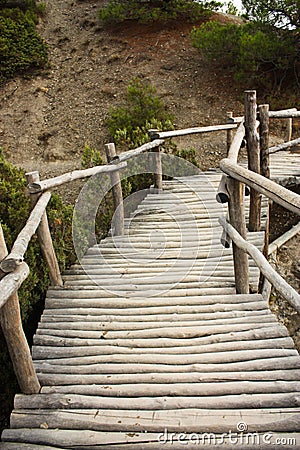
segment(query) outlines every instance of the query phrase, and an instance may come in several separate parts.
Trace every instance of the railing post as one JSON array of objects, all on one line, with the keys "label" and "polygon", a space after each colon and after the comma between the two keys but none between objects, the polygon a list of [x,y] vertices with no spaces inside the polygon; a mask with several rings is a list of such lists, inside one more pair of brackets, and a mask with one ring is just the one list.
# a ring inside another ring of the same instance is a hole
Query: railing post
[{"label": "railing post", "polygon": [[[229,176],[227,183],[227,187],[229,194],[229,215],[231,224],[238,232],[245,240],[247,235],[244,209],[244,188],[242,183],[230,177]],[[236,292],[238,294],[249,294],[249,275],[248,254],[238,247],[233,242],[233,250],[234,268]]]},{"label": "railing post", "polygon": [[[259,127],[260,143],[260,167],[261,175],[267,178],[270,178],[269,159],[269,155],[268,151],[269,147],[269,104],[259,105],[259,119],[260,123]],[[269,229],[270,207],[270,199],[268,202],[266,223],[264,237],[264,243],[263,254],[268,260],[269,234]],[[259,292],[262,292],[265,278],[261,273],[259,283]]]},{"label": "railing post", "polygon": [[[22,326],[22,325],[18,295],[16,291],[2,307],[0,310],[0,321],[3,333],[6,340],[8,349],[21,392],[27,394],[34,394],[39,393],[41,387],[38,380],[33,364],[29,348]],[[2,261],[8,254],[3,234],[2,228],[0,223],[0,261]],[[0,279],[4,277],[4,273],[0,271]]]},{"label": "railing post", "polygon": [[292,135],[293,119],[291,118],[287,118],[286,127],[286,135],[285,139],[287,143],[288,142],[292,140]]},{"label": "railing post", "polygon": [[[233,132],[230,128],[230,130],[227,130],[227,142],[226,140],[227,148],[227,155],[232,143],[233,136]],[[229,120],[233,118],[233,112],[229,111],[231,112],[227,112],[226,123],[233,123]]]},{"label": "railing post", "polygon": [[[115,170],[117,171],[110,172],[110,176],[112,187],[113,198],[114,206],[114,225],[113,236],[119,236],[124,234],[124,210],[122,189],[119,170]],[[105,145],[105,150],[108,163],[111,163],[117,156],[115,147],[114,143],[109,143]]]},{"label": "railing post", "polygon": [[[59,267],[55,252],[51,235],[49,227],[47,215],[46,210],[43,215],[39,225],[37,231],[38,238],[42,253],[47,264],[49,271],[49,276],[51,285],[56,286],[63,286],[63,281],[61,276]],[[40,181],[39,174],[36,170],[35,172],[26,173],[26,179],[28,184]],[[30,195],[32,206],[36,204],[40,194],[31,194]]]},{"label": "railing post", "polygon": [[[245,132],[247,144],[248,160],[248,169],[254,172],[260,173],[259,138],[256,129],[257,114],[256,91],[245,91]],[[250,191],[250,201],[249,224],[249,231],[260,231],[261,207],[261,194],[251,188]]]},{"label": "railing post", "polygon": [[[155,154],[154,161],[154,172],[153,177],[154,185],[154,189],[158,192],[162,190],[162,170],[161,151],[160,146],[159,146],[154,149]],[[156,129],[150,129],[148,132],[149,137],[151,141],[157,138],[157,134],[158,130]]]}]

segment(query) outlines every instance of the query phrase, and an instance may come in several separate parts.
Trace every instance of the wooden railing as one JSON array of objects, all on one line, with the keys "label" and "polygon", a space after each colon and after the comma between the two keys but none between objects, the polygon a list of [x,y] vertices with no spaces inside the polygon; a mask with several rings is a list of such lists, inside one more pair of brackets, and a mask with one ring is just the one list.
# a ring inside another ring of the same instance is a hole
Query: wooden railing
[{"label": "wooden railing", "polygon": [[[232,239],[233,245],[236,291],[241,292],[249,292],[249,281],[247,252],[253,257],[263,273],[282,294],[287,298],[297,311],[300,311],[300,296],[273,270],[268,262],[258,250],[246,242],[246,225],[243,207],[244,184],[250,187],[250,210],[249,229],[255,230],[260,228],[260,194],[263,194],[294,212],[300,212],[300,197],[268,179],[268,159],[270,151],[268,144],[268,125],[270,117],[280,117],[288,120],[287,130],[291,129],[290,119],[300,116],[296,109],[277,112],[269,112],[268,105],[261,105],[257,115],[255,93],[249,90],[246,94],[245,117],[234,117],[232,112],[227,113],[227,124],[163,132],[156,130],[149,130],[150,142],[139,147],[117,155],[114,144],[105,144],[105,150],[108,164],[83,170],[78,170],[45,180],[40,180],[38,172],[33,172],[26,174],[32,206],[31,214],[8,254],[0,224],[0,319],[3,332],[6,340],[20,388],[23,393],[38,393],[40,387],[33,365],[28,345],[22,327],[17,291],[29,273],[29,268],[24,260],[25,253],[32,236],[37,233],[43,256],[49,269],[50,283],[55,286],[62,286],[63,282],[54,249],[48,222],[46,210],[53,189],[75,180],[87,178],[100,173],[109,173],[111,180],[115,214],[113,235],[120,235],[124,234],[124,212],[120,173],[127,165],[127,160],[145,152],[154,151],[155,157],[153,174],[154,178],[154,188],[159,192],[162,188],[162,168],[161,153],[163,149],[164,139],[197,134],[225,131],[228,156],[222,160],[220,165],[224,174],[222,178],[217,196],[218,201],[229,202],[229,224],[221,218],[221,223],[230,239],[222,239],[227,244]],[[247,143],[249,167],[246,169],[237,164],[240,149],[245,139]],[[296,140],[286,143],[284,148],[294,145],[300,140]],[[259,127],[260,135],[256,134]]]},{"label": "wooden railing", "polygon": [[[300,139],[291,140],[291,120],[295,117],[300,117],[300,112],[294,109],[275,112],[271,112],[268,105],[261,105],[257,111],[255,91],[245,91],[245,117],[236,119],[240,125],[229,149],[228,156],[220,162],[220,168],[226,174],[222,177],[217,196],[218,202],[228,202],[229,216],[226,221],[223,217],[220,221],[229,239],[223,238],[224,243],[233,240],[233,253],[236,293],[249,293],[249,273],[248,254],[252,257],[263,275],[286,300],[300,313],[300,296],[272,267],[267,260],[269,244],[268,239],[268,228],[265,232],[266,237],[264,255],[247,241],[247,234],[244,207],[244,199],[245,185],[250,188],[250,196],[249,231],[259,231],[260,227],[261,194],[281,205],[288,210],[300,215],[300,196],[269,179],[269,154],[281,150],[289,149],[292,145],[299,144]],[[269,148],[269,121],[271,117],[288,119],[287,130],[289,141],[276,147]],[[246,141],[248,156],[248,169],[238,164],[238,156],[244,136]]]}]

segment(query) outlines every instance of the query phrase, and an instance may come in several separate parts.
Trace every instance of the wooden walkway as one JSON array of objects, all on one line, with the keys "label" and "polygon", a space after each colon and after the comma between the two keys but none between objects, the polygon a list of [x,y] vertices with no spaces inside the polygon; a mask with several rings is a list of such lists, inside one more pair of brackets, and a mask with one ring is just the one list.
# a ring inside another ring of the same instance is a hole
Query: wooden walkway
[{"label": "wooden walkway", "polygon": [[[300,358],[286,329],[269,310],[267,302],[256,292],[259,272],[250,260],[250,280],[253,293],[248,295],[235,295],[232,250],[223,248],[220,243],[222,230],[217,217],[226,214],[226,207],[215,202],[215,196],[222,173],[210,171],[194,177],[165,181],[163,192],[149,194],[126,222],[126,233],[123,237],[108,238],[89,250],[83,260],[83,268],[77,264],[64,274],[65,287],[49,289],[44,312],[34,339],[33,354],[34,362],[42,388],[41,394],[17,395],[11,419],[11,428],[2,433],[2,449],[62,448],[67,449],[132,449],[183,448],[182,432],[188,448],[195,448],[197,439],[204,448],[300,448]],[[263,244],[263,232],[248,233],[248,240],[260,248]],[[239,432],[239,443],[233,443],[229,434]],[[216,433],[205,437],[204,433]]]}]

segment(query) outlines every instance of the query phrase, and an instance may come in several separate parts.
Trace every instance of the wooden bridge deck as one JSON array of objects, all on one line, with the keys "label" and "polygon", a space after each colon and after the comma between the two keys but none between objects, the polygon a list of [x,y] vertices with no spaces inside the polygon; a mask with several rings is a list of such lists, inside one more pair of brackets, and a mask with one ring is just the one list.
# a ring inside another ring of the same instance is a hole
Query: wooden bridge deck
[{"label": "wooden bridge deck", "polygon": [[[223,248],[220,243],[221,229],[216,218],[226,212],[226,207],[216,203],[215,195],[221,176],[220,172],[209,172],[193,177],[164,182],[164,192],[150,193],[127,221],[125,236],[106,239],[88,251],[80,265],[75,265],[64,275],[65,287],[49,289],[44,312],[34,339],[33,353],[34,363],[43,389],[38,395],[16,395],[10,429],[3,431],[1,448],[125,449],[182,448],[183,432],[188,448],[194,448],[197,438],[205,448],[283,448],[274,444],[285,441],[285,448],[300,448],[300,394],[300,358],[287,331],[270,311],[266,301],[256,291],[259,272],[250,260],[250,277],[253,293],[248,295],[235,295],[232,250]],[[249,241],[261,248],[263,244],[263,232],[248,234]],[[230,433],[249,432],[249,439],[239,433],[239,444],[232,444]],[[216,433],[204,439],[202,433]]]}]

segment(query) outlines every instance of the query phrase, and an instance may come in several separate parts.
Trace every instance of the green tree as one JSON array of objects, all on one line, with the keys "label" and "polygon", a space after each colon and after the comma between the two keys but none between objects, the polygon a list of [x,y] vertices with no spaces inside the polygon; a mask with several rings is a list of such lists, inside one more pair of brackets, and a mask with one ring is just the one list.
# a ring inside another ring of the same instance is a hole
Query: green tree
[{"label": "green tree", "polygon": [[261,1],[253,0],[243,0],[243,5],[246,11],[246,17],[252,21],[254,21],[274,27],[291,30],[294,29],[298,29],[300,25],[300,0],[259,0]]}]

